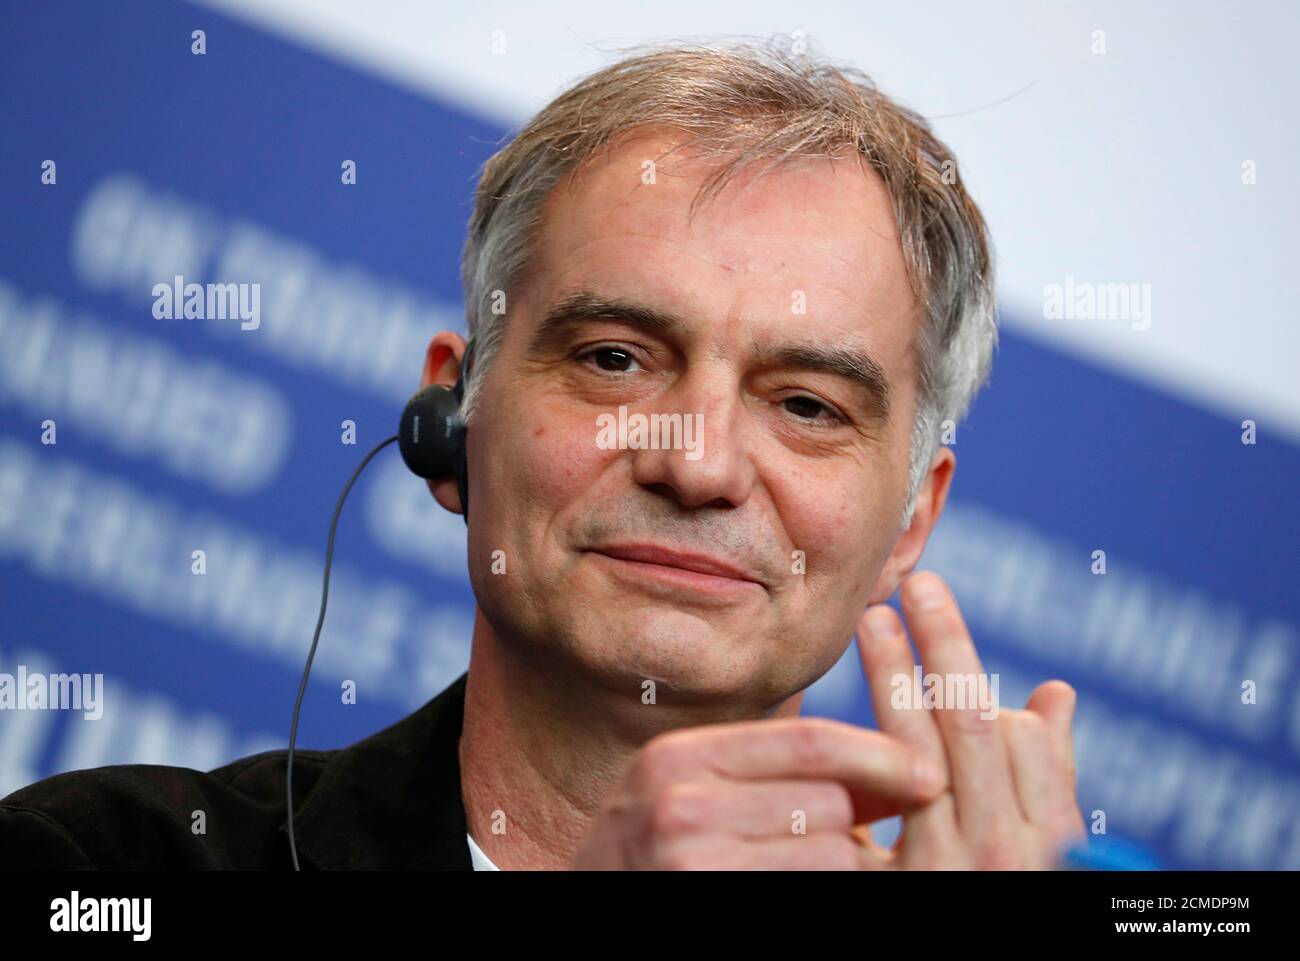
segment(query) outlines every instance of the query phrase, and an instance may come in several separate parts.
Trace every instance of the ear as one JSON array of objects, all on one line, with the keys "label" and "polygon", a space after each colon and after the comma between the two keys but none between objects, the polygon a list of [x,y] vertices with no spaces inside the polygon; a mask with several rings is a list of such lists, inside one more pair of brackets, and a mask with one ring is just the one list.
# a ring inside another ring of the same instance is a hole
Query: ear
[{"label": "ear", "polygon": [[868,604],[882,603],[893,594],[901,582],[916,566],[932,531],[941,514],[949,492],[955,467],[956,457],[950,447],[940,446],[922,483],[910,526],[900,536],[885,563],[869,597]]},{"label": "ear", "polygon": [[[436,384],[453,388],[458,379],[461,362],[465,349],[465,341],[455,333],[443,331],[436,334],[428,344],[420,381],[421,388]],[[455,477],[426,479],[426,483],[437,502],[445,509],[453,513],[461,514],[463,510]]]}]

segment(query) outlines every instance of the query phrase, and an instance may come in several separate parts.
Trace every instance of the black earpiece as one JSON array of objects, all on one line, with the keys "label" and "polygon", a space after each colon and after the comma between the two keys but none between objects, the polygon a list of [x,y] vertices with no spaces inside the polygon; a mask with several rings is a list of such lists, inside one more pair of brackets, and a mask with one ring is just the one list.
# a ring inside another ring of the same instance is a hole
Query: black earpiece
[{"label": "black earpiece", "polygon": [[466,429],[460,415],[466,379],[472,363],[473,341],[467,345],[456,386],[450,389],[440,385],[431,385],[420,390],[409,399],[401,416],[398,438],[401,455],[408,468],[418,476],[428,479],[455,477],[465,520],[468,525],[467,465],[465,443]]}]

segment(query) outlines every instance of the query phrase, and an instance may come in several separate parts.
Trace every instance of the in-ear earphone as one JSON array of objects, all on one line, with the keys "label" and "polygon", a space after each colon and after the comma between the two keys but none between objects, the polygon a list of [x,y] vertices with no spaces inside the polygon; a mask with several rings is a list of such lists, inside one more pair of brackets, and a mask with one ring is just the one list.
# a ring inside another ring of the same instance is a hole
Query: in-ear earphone
[{"label": "in-ear earphone", "polygon": [[464,520],[468,524],[467,462],[465,441],[466,427],[460,415],[466,380],[472,366],[474,344],[471,336],[462,359],[459,376],[454,388],[430,384],[409,398],[401,416],[398,434],[387,438],[371,449],[354,471],[339,496],[329,528],[321,601],[317,623],[293,710],[286,772],[287,828],[294,870],[300,870],[294,831],[294,811],[292,782],[294,749],[301,707],[325,616],[335,534],[344,501],[361,472],[380,450],[395,441],[408,468],[418,476],[428,479],[452,477],[456,479]]},{"label": "in-ear earphone", "polygon": [[465,444],[465,425],[460,415],[466,380],[472,365],[474,345],[472,340],[467,346],[461,364],[461,374],[452,390],[440,385],[430,385],[420,390],[409,399],[401,417],[398,439],[402,457],[409,469],[418,476],[425,478],[443,478],[452,477],[456,479],[464,521],[468,524],[467,466]]}]

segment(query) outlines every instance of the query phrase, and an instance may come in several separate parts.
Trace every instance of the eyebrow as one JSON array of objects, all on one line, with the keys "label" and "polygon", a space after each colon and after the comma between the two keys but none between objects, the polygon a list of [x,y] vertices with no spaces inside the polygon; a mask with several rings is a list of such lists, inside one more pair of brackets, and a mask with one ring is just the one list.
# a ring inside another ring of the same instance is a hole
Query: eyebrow
[{"label": "eyebrow", "polygon": [[889,422],[891,406],[891,391],[888,379],[881,365],[868,353],[844,347],[826,346],[818,344],[797,344],[768,348],[756,347],[755,353],[760,362],[773,365],[832,375],[850,380],[867,395],[872,407],[884,421]]},{"label": "eyebrow", "polygon": [[[867,397],[873,410],[885,421],[889,421],[892,395],[888,379],[881,365],[868,353],[847,347],[805,343],[768,347],[753,345],[754,355],[761,364],[792,368],[839,377],[853,382]],[[614,320],[658,335],[683,334],[692,327],[685,319],[673,313],[626,300],[605,298],[584,289],[565,296],[548,310],[533,333],[532,344],[535,349],[575,325],[594,320]]]},{"label": "eyebrow", "polygon": [[674,314],[624,300],[602,298],[588,291],[577,291],[566,296],[547,311],[534,332],[533,343],[537,345],[576,324],[592,320],[616,320],[655,334],[685,333],[689,326],[683,319]]}]

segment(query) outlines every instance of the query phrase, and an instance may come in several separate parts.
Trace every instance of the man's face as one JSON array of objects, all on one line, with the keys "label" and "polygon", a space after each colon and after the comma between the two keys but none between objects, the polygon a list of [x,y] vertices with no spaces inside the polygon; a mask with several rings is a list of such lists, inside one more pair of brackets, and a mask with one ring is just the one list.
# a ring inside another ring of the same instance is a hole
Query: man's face
[{"label": "man's face", "polygon": [[[856,160],[814,162],[769,173],[746,189],[747,170],[688,224],[687,207],[710,169],[683,155],[661,156],[677,139],[658,131],[626,140],[550,195],[532,267],[508,303],[504,341],[486,376],[470,437],[471,578],[479,604],[501,644],[564,660],[610,688],[639,694],[644,679],[656,680],[659,698],[767,709],[812,683],[838,661],[896,543],[908,476],[908,446],[916,396],[911,342],[921,315],[909,287],[888,193]],[[703,429],[694,449],[619,449],[617,424],[623,404],[629,426],[636,414],[674,414]],[[504,551],[505,573],[492,573],[495,551]],[[657,161],[653,183],[643,182],[649,160]]]}]

